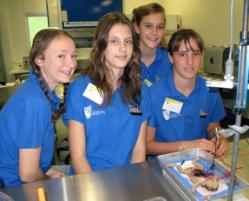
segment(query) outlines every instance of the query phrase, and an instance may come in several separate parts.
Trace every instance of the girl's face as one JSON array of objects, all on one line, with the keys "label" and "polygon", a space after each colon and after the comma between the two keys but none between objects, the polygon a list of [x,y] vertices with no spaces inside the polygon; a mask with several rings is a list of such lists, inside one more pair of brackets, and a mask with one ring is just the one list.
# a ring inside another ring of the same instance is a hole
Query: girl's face
[{"label": "girl's face", "polygon": [[122,24],[115,24],[110,30],[108,36],[108,44],[104,52],[105,62],[106,66],[114,72],[114,74],[118,75],[123,72],[124,69],[130,60],[132,56],[133,49],[133,45],[132,34],[130,29],[128,25]]},{"label": "girl's face", "polygon": [[42,75],[47,82],[49,87],[53,90],[60,83],[68,83],[70,80],[71,76],[74,72],[76,65],[76,48],[74,42],[69,38],[65,36],[60,36],[55,38],[54,38],[45,50],[43,54],[44,55],[39,56],[35,59],[36,63],[40,68]]},{"label": "girl's face", "polygon": [[144,46],[151,49],[155,49],[161,42],[164,36],[165,20],[164,13],[153,13],[155,14],[151,14],[144,16],[140,23],[140,24],[138,27],[135,23],[135,29],[138,34],[139,34],[140,40],[140,45]]},{"label": "girl's face", "polygon": [[189,41],[190,42],[185,45],[184,41],[181,42],[178,51],[174,52],[172,56],[169,56],[170,60],[173,64],[174,76],[181,77],[179,78],[191,80],[195,79],[198,71],[198,67],[200,66],[201,60],[201,51],[196,41],[192,38],[191,37]]}]

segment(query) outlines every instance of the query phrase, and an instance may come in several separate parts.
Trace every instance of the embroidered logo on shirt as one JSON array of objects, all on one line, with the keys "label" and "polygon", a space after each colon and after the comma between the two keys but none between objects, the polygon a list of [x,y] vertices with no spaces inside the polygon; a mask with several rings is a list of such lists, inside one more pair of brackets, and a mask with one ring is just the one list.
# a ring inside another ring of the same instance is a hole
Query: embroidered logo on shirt
[{"label": "embroidered logo on shirt", "polygon": [[84,107],[84,113],[86,118],[89,119],[93,116],[95,116],[104,115],[105,113],[105,111],[101,110],[92,110],[92,106],[90,105],[86,107]]},{"label": "embroidered logo on shirt", "polygon": [[161,79],[160,78],[159,76],[155,76],[154,79],[155,82],[157,82]]},{"label": "embroidered logo on shirt", "polygon": [[206,118],[208,114],[208,113],[204,111],[201,109],[200,110],[200,115],[199,113],[201,119],[202,118]]},{"label": "embroidered logo on shirt", "polygon": [[138,106],[129,105],[128,108],[129,113],[132,115],[142,115],[142,112],[140,107]]},{"label": "embroidered logo on shirt", "polygon": [[90,105],[86,107],[84,107],[84,113],[87,119],[89,119],[91,116],[91,105]]},{"label": "embroidered logo on shirt", "polygon": [[167,121],[173,118],[177,118],[178,117],[182,115],[179,113],[172,113],[171,111],[167,110],[162,110],[162,113],[165,120]]},{"label": "embroidered logo on shirt", "polygon": [[167,110],[163,110],[162,112],[165,119],[165,120],[169,120],[170,116],[170,112]]}]

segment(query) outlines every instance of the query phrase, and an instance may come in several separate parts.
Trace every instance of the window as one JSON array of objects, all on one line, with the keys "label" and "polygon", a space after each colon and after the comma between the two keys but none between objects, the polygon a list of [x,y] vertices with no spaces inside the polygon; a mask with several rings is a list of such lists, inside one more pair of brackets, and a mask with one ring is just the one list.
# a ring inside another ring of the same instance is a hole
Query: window
[{"label": "window", "polygon": [[42,29],[47,28],[48,28],[48,17],[46,16],[27,16],[28,25],[29,37],[29,43],[30,47],[31,47],[33,39],[36,33]]}]

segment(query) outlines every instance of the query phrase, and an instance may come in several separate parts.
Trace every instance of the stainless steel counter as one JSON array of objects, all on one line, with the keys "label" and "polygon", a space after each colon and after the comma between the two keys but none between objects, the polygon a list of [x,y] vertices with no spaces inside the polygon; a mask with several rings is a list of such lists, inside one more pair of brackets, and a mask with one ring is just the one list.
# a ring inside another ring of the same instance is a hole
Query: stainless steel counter
[{"label": "stainless steel counter", "polygon": [[[152,162],[147,162],[126,167],[79,175],[65,177],[61,179],[57,179],[31,183],[22,185],[19,187],[0,189],[5,193],[11,196],[15,200],[30,201],[34,201],[38,200],[37,191],[38,187],[43,187],[46,193],[47,201],[81,201],[85,200],[90,201],[144,201],[142,200],[151,201],[169,200],[171,201],[178,200],[176,201],[184,200],[184,196],[176,192],[176,189],[173,189],[162,176],[162,172],[157,161]],[[159,199],[160,196],[163,199]]]}]

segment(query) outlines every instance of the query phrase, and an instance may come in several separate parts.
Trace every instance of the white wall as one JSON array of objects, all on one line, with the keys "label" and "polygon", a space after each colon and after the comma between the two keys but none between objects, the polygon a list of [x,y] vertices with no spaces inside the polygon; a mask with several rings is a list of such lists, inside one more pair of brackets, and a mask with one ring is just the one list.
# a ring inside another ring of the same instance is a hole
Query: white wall
[{"label": "white wall", "polygon": [[[9,68],[12,64],[12,55],[10,43],[11,39],[10,30],[10,25],[9,12],[8,7],[7,0],[0,0],[0,34],[1,46],[3,54],[3,58],[4,62],[5,72],[7,72]],[[8,80],[9,78],[8,73],[6,76]]]},{"label": "white wall", "polygon": [[5,66],[7,74],[7,78],[9,81],[12,77],[8,72],[16,65],[22,62],[22,57],[28,55],[29,53],[28,31],[27,28],[26,16],[30,14],[40,15],[42,14],[46,14],[46,5],[45,0],[5,0],[1,0],[1,16],[0,20],[1,39],[3,51],[4,61]]},{"label": "white wall", "polygon": [[[192,28],[201,34],[205,41],[205,45],[215,45],[219,46],[229,44],[230,36],[230,0],[165,0],[164,4],[167,14],[179,14],[182,19],[182,24],[183,28]],[[234,3],[234,20],[235,24],[234,31],[234,40],[238,45],[239,37],[239,33],[241,28],[242,22],[242,0],[235,0]]]},{"label": "white wall", "polygon": [[[182,24],[183,28],[192,28],[201,34],[205,41],[205,45],[217,45],[219,46],[229,44],[230,14],[230,0],[154,0],[156,1],[148,0],[124,0],[124,11],[126,14],[130,14],[134,8],[147,3],[156,2],[164,6],[167,14],[179,14],[182,19]],[[40,15],[46,13],[46,7],[45,0],[0,0],[1,5],[0,10],[0,33],[5,65],[8,71],[16,64],[22,62],[22,57],[28,55],[29,50],[28,41],[28,36],[26,20],[25,16],[29,14],[35,14]],[[237,44],[239,40],[239,34],[242,24],[242,14],[243,0],[235,0],[235,33],[234,40]],[[8,75],[8,79],[11,79],[10,75]],[[48,0],[52,2],[56,0]]]}]

